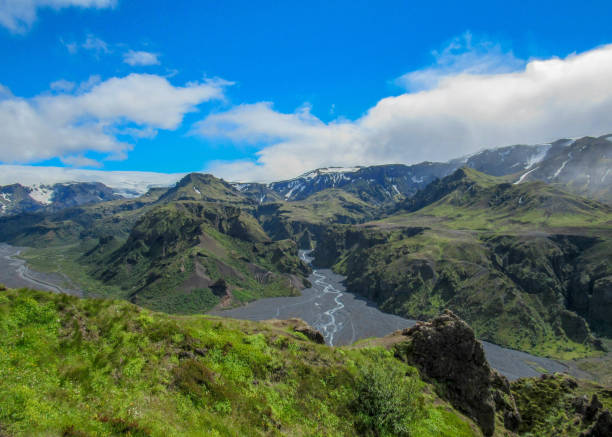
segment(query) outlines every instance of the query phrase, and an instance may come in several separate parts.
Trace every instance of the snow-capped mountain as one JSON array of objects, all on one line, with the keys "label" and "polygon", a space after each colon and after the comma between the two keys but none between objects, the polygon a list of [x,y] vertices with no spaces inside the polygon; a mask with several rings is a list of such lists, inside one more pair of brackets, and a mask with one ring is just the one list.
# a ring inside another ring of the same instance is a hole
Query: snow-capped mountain
[{"label": "snow-capped mountain", "polygon": [[60,167],[17,165],[0,165],[0,186],[19,184],[30,187],[41,185],[48,185],[85,182],[92,183],[99,182],[113,189],[115,193],[119,194],[125,197],[136,197],[146,193],[150,188],[170,187],[186,175],[182,173],[162,173],[139,171],[112,171],[79,169]]},{"label": "snow-capped mountain", "polygon": [[50,211],[56,211],[64,208],[118,199],[123,197],[102,183],[64,183],[51,185],[37,184],[26,186],[19,184],[8,185],[0,187],[0,216],[12,215],[25,212]]},{"label": "snow-capped mountain", "polygon": [[[515,183],[537,180],[561,184],[570,191],[606,202],[612,202],[612,134],[596,138],[562,139],[549,144],[529,145],[517,145],[488,149],[443,163],[425,162],[413,165],[393,164],[362,167],[332,167],[316,169],[289,180],[267,183],[231,183],[232,187],[250,200],[259,204],[303,200],[316,193],[331,188],[342,189],[375,206],[412,196],[436,179],[445,177],[464,166],[495,176],[507,176]],[[122,196],[131,197],[143,194],[152,187],[171,186],[184,175],[140,172],[112,172],[4,165],[0,177],[0,194],[0,216],[43,210],[56,210],[67,207],[115,199]]]},{"label": "snow-capped mountain", "polygon": [[608,202],[612,202],[612,135],[606,135],[597,138],[591,137],[586,137],[574,140],[570,139],[560,140],[553,143],[543,159],[527,168],[517,179],[517,184],[526,181],[540,180],[545,182],[562,184],[572,192]]},{"label": "snow-capped mountain", "polygon": [[317,192],[331,188],[339,188],[351,193],[363,200],[375,204],[379,204],[414,195],[417,191],[425,187],[435,179],[447,176],[462,166],[467,166],[492,175],[500,176],[518,173],[541,161],[552,146],[548,144],[542,145],[518,145],[486,150],[464,157],[441,163],[425,162],[413,165],[395,164],[345,168],[339,167],[322,168],[310,171],[293,179],[265,184],[252,183],[232,184],[235,188],[260,203],[275,202],[280,200],[293,201],[302,200]]}]

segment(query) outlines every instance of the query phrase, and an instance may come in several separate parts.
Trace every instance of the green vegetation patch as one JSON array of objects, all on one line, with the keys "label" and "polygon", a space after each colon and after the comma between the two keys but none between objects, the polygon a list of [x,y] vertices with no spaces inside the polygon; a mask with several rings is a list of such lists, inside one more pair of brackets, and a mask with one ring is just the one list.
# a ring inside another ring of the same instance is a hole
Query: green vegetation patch
[{"label": "green vegetation patch", "polygon": [[309,342],[303,337],[270,325],[200,316],[170,316],[145,310],[123,301],[82,299],[22,289],[0,291],[0,429],[11,435],[71,435],[88,436],[119,435],[146,436],[184,435],[293,435],[297,436],[356,435],[470,436],[474,434],[471,423],[432,393],[413,368],[395,359],[389,351],[376,347],[357,349],[331,348]]}]

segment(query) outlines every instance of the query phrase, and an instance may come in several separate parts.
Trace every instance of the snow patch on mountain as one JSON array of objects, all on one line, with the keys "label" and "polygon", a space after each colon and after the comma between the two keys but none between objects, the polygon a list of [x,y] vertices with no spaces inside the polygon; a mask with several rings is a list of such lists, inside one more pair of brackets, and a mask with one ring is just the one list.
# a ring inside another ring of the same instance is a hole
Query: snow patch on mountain
[{"label": "snow patch on mountain", "polygon": [[568,155],[568,159],[562,163],[562,164],[558,170],[556,171],[552,177],[552,179],[556,178],[563,170],[567,164],[572,158],[572,152],[569,152]]},{"label": "snow patch on mountain", "polygon": [[326,168],[321,168],[309,171],[291,180],[295,180],[304,179],[310,180],[322,175],[330,175],[338,177],[338,175],[345,173],[351,173],[359,171],[363,167],[328,167]]},{"label": "snow patch on mountain", "polygon": [[330,167],[326,168],[319,169],[320,174],[337,173],[344,173],[355,172],[359,171],[362,167]]},{"label": "snow patch on mountain", "polygon": [[521,176],[514,184],[514,185],[518,185],[519,184],[531,173],[538,169],[540,167],[536,167],[533,169],[528,171]]},{"label": "snow patch on mountain", "polygon": [[54,194],[54,190],[50,187],[43,185],[33,185],[29,194],[30,197],[37,202],[44,205],[48,205],[52,203],[52,198]]},{"label": "snow patch on mountain", "polygon": [[524,169],[528,169],[541,162],[545,157],[548,152],[552,146],[551,144],[541,144],[542,147],[539,152],[535,154],[530,156],[525,164]]},{"label": "snow patch on mountain", "polygon": [[299,183],[298,185],[293,185],[290,189],[284,196],[287,200],[290,200],[292,196],[296,189],[300,187]]},{"label": "snow patch on mountain", "polygon": [[242,192],[246,190],[250,187],[251,184],[247,183],[235,183],[231,184],[237,191]]}]

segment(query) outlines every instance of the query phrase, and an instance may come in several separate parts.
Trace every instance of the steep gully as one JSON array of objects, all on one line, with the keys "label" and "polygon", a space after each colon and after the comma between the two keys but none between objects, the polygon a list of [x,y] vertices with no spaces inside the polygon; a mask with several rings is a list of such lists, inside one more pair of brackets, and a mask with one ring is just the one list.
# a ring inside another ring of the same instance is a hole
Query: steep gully
[{"label": "steep gully", "polygon": [[[211,314],[227,317],[250,320],[284,319],[296,317],[301,318],[323,334],[327,344],[334,346],[347,345],[364,338],[384,336],[398,330],[413,326],[417,321],[381,312],[375,304],[346,290],[343,284],[345,278],[328,269],[315,269],[309,278],[312,287],[302,291],[301,296],[262,299],[234,309],[213,311]],[[536,356],[522,352],[505,348],[483,341],[486,357],[491,366],[507,377],[512,380],[522,377],[532,377],[540,375],[542,371],[551,372],[569,372],[568,367],[554,360]],[[310,251],[301,250],[299,254],[302,260],[311,263]]]}]

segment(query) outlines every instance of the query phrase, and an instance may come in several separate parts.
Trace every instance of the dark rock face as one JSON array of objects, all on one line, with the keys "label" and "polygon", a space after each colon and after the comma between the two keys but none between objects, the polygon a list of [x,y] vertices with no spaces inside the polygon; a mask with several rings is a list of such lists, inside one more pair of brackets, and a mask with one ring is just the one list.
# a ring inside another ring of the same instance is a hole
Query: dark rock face
[{"label": "dark rock face", "polygon": [[510,393],[508,381],[496,372],[492,371],[485,358],[482,344],[476,340],[473,330],[463,320],[447,309],[443,314],[427,323],[420,323],[404,331],[403,335],[408,336],[411,341],[399,344],[395,351],[398,357],[416,365],[425,377],[433,379],[444,384],[448,400],[457,408],[472,417],[478,424],[486,436],[492,435],[495,429],[496,410],[500,410],[504,417],[504,422],[509,429],[517,429],[520,422],[520,417]]},{"label": "dark rock face", "polygon": [[599,400],[597,396],[598,395],[593,395],[590,404],[586,407],[585,416],[584,416],[586,421],[590,421],[593,420],[599,411],[602,409],[603,405]]},{"label": "dark rock face", "polygon": [[295,331],[303,334],[308,338],[314,342],[320,344],[324,344],[325,342],[323,335],[317,330],[309,326],[300,326],[295,329]]},{"label": "dark rock face", "polygon": [[560,313],[561,325],[568,338],[579,343],[582,343],[587,341],[591,341],[591,335],[590,330],[585,320],[572,311],[562,310]]},{"label": "dark rock face", "polygon": [[595,281],[593,287],[593,293],[591,298],[591,302],[589,306],[589,317],[595,325],[604,325],[609,323],[612,312],[612,276],[609,276],[602,278]]},{"label": "dark rock face", "polygon": [[597,417],[597,419],[593,426],[588,430],[582,433],[580,437],[608,437],[612,435],[612,415],[609,410],[605,410],[600,413]]},{"label": "dark rock face", "polygon": [[291,331],[305,335],[308,339],[316,343],[320,344],[324,344],[325,342],[323,335],[317,330],[312,327],[306,322],[299,318],[290,318],[285,320],[272,319],[265,322],[268,324],[282,329],[285,331]]},{"label": "dark rock face", "polygon": [[228,286],[226,281],[222,278],[219,278],[215,283],[210,286],[211,291],[212,290],[213,294],[219,297],[222,297],[228,294]]},{"label": "dark rock face", "polygon": [[593,422],[592,426],[581,434],[581,437],[606,437],[612,435],[612,414],[607,410],[603,410],[603,405],[598,399],[597,395],[593,395],[590,403],[585,408],[583,419],[585,423]]}]

